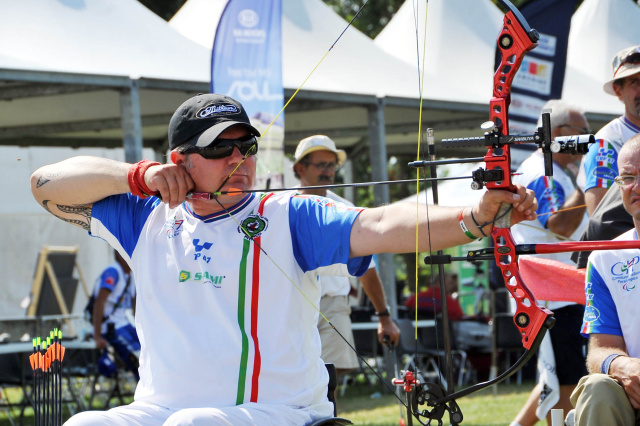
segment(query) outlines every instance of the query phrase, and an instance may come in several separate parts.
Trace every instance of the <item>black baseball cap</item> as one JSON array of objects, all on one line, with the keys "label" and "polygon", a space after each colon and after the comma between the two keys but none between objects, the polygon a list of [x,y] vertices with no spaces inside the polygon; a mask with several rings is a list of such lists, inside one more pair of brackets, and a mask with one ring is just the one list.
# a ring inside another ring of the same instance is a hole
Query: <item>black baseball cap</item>
[{"label": "black baseball cap", "polygon": [[175,112],[170,120],[168,132],[169,148],[172,150],[183,144],[189,144],[199,147],[206,147],[216,140],[222,132],[234,125],[240,125],[246,128],[252,135],[260,137],[259,131],[251,125],[250,121],[243,107],[239,102],[228,96],[216,94],[199,94],[184,102]]}]

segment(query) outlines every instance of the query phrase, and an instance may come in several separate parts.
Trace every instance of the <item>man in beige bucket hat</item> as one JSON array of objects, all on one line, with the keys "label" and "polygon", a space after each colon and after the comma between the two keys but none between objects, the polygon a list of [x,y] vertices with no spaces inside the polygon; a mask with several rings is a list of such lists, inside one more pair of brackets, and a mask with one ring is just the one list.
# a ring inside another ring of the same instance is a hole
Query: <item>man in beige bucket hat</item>
[{"label": "man in beige bucket hat", "polygon": [[[306,189],[305,187],[333,184],[336,171],[346,160],[347,156],[344,150],[337,149],[334,141],[325,135],[314,135],[300,141],[294,155],[294,174],[302,182],[298,194],[322,196],[352,207],[352,203],[326,188]],[[350,343],[354,345],[353,334],[351,329],[349,295],[351,285],[347,276],[333,276],[323,275],[319,277],[321,284],[321,293],[320,310]],[[364,290],[371,301],[378,316],[378,338],[382,344],[384,336],[388,336],[391,344],[396,344],[401,333],[390,316],[383,287],[375,268],[373,260],[368,270],[360,278]],[[333,363],[339,375],[343,375],[353,369],[358,368],[358,360],[356,355],[324,319],[320,318],[318,324],[322,345],[322,359],[326,362]]]},{"label": "man in beige bucket hat", "polygon": [[612,64],[612,79],[606,82],[603,87],[605,92],[618,98],[625,105],[625,111],[623,115],[613,120],[596,133],[596,143],[591,146],[588,154],[584,157],[578,178],[578,184],[585,193],[585,201],[589,215],[592,215],[595,209],[614,182],[614,178],[618,175],[617,163],[618,153],[625,142],[636,134],[640,132],[640,45],[623,49],[615,55]]}]

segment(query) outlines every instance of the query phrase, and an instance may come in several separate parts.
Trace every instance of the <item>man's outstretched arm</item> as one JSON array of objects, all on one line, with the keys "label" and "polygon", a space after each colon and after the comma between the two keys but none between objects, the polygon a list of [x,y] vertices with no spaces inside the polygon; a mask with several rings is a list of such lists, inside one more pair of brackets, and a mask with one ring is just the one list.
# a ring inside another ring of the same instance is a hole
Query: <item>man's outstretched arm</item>
[{"label": "man's outstretched arm", "polygon": [[[363,210],[355,221],[351,231],[350,244],[350,255],[354,257],[378,253],[406,253],[415,251],[416,231],[416,220],[419,224],[419,251],[437,250],[468,243],[472,240],[461,230],[458,218],[459,212],[462,211],[464,224],[474,235],[481,236],[480,232],[476,227],[471,217],[471,207],[455,207],[429,206],[427,216],[427,206],[405,202],[398,202],[390,205]],[[488,190],[477,205],[473,207],[473,216],[480,225],[494,220],[502,202],[513,204],[511,215],[511,225],[527,220],[532,220],[536,218],[537,201],[532,191],[518,184],[516,193],[499,190]],[[492,223],[481,228],[488,236],[492,229]]]}]

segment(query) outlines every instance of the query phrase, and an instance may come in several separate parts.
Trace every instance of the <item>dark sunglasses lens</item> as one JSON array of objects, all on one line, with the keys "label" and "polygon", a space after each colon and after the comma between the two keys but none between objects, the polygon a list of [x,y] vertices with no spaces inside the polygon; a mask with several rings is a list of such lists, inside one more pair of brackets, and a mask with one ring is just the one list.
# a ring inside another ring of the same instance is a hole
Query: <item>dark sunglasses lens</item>
[{"label": "dark sunglasses lens", "polygon": [[227,157],[233,153],[233,149],[237,147],[243,156],[254,155],[257,153],[257,146],[256,137],[245,140],[218,140],[216,145],[203,148],[198,152],[201,156],[207,159],[219,159]]}]

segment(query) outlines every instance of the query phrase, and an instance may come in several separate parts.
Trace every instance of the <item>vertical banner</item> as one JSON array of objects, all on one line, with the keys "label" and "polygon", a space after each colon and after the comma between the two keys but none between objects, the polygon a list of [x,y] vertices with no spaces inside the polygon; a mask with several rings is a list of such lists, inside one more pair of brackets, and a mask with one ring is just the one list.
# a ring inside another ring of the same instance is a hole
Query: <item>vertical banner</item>
[{"label": "vertical banner", "polygon": [[[543,106],[548,99],[560,99],[562,95],[562,89],[566,65],[568,38],[572,16],[575,8],[576,0],[537,0],[527,2],[520,10],[530,26],[538,31],[540,35],[540,39],[536,48],[527,53],[513,81],[512,86],[511,102],[509,112],[509,129],[511,134],[532,134],[537,128],[537,121]],[[511,165],[516,169],[519,164],[531,151],[522,152],[527,148],[536,149],[532,146],[523,146],[512,148],[514,164]],[[496,65],[500,62],[498,57]]]},{"label": "vertical banner", "polygon": [[243,104],[252,123],[263,135],[259,143],[256,188],[283,187],[284,152],[284,115],[283,113],[264,135],[266,129],[283,107],[284,103],[284,92],[282,81],[281,0],[229,0],[219,22],[213,47],[211,63],[211,92],[229,95]]}]

